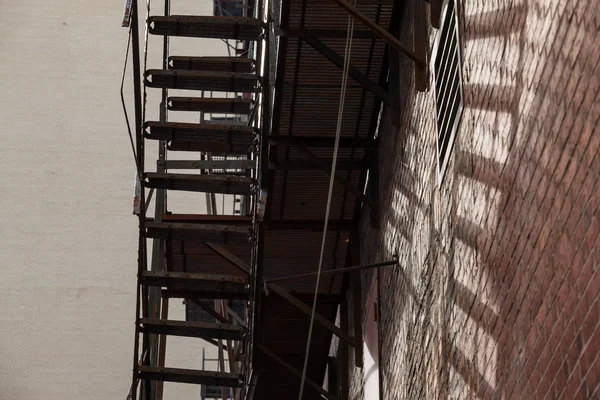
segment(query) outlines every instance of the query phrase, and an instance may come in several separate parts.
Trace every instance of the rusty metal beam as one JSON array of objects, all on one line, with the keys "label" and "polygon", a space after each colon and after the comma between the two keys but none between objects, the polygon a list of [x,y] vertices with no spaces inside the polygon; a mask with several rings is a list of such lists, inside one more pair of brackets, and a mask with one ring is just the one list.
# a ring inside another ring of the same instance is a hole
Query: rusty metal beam
[{"label": "rusty metal beam", "polygon": [[[256,166],[256,161],[252,160],[164,160],[157,163],[166,169],[221,169],[225,170],[232,169],[254,169]],[[269,163],[269,169],[278,170],[291,170],[298,171],[319,169],[313,162],[302,160],[282,160]],[[342,160],[338,162],[338,168],[343,170],[360,169],[365,165],[362,161],[348,161]]]},{"label": "rusty metal beam", "polygon": [[248,278],[243,276],[207,274],[178,272],[157,272],[145,271],[139,276],[141,285],[154,286],[158,286],[175,289],[194,291],[203,291],[210,286],[212,291],[222,291],[235,293],[239,292],[243,293],[247,293],[247,288],[244,286],[248,284]]},{"label": "rusty metal beam", "polygon": [[[210,231],[217,232],[240,233],[250,234],[249,227],[245,226],[242,220],[242,224],[231,223],[227,219],[211,220],[206,219],[208,223],[195,223],[173,222],[158,222],[150,221],[146,222],[145,227],[149,230],[171,230],[194,231]],[[222,222],[217,224],[209,222]]]},{"label": "rusty metal beam", "polygon": [[178,190],[185,191],[229,194],[248,195],[252,194],[252,187],[254,180],[250,177],[231,175],[208,175],[161,173],[156,173],[146,172],[143,176],[143,181],[146,187],[154,187],[158,189]]},{"label": "rusty metal beam", "polygon": [[[376,83],[372,81],[352,64],[349,64],[348,74],[361,85],[364,89],[369,91],[376,95],[383,101],[388,104],[391,102],[390,97],[387,91]],[[304,41],[339,68],[343,70],[344,64],[344,57],[339,55],[317,38],[309,37],[305,37]]]},{"label": "rusty metal beam", "polygon": [[185,383],[222,386],[231,387],[242,387],[243,383],[243,376],[239,374],[197,370],[174,368],[161,368],[142,365],[138,369],[138,375],[144,379],[159,381],[165,381]]},{"label": "rusty metal beam", "polygon": [[413,0],[413,11],[414,15],[413,32],[413,42],[415,54],[424,62],[421,64],[415,64],[415,87],[417,91],[426,92],[429,86],[429,78],[427,58],[427,53],[428,37],[427,26],[426,5],[423,0]]},{"label": "rusty metal beam", "polygon": [[[302,373],[292,366],[285,361],[285,360],[278,356],[262,344],[259,344],[259,348],[263,353],[271,358],[291,373],[296,376],[300,378],[302,375]],[[330,400],[338,400],[338,398],[325,390],[318,384],[306,377],[305,382],[311,387],[318,392],[324,397]]]},{"label": "rusty metal beam", "polygon": [[149,33],[156,35],[178,36],[223,39],[252,40],[258,40],[262,31],[262,24],[260,20],[254,18],[244,17],[214,16],[201,16],[174,15],[170,16],[152,16],[148,18]]},{"label": "rusty metal beam", "polygon": [[[202,338],[222,339],[231,340],[242,340],[245,333],[243,327],[227,323],[210,323],[191,321],[166,320],[154,318],[144,318],[139,321],[141,325],[141,331],[153,334],[175,336]],[[224,300],[215,300],[219,302]]]},{"label": "rusty metal beam", "polygon": [[412,51],[405,46],[396,38],[383,28],[373,21],[367,16],[350,4],[343,0],[331,0],[344,9],[350,14],[369,28],[379,37],[387,42],[389,46],[403,53],[416,63],[420,65],[424,65],[425,61]]}]

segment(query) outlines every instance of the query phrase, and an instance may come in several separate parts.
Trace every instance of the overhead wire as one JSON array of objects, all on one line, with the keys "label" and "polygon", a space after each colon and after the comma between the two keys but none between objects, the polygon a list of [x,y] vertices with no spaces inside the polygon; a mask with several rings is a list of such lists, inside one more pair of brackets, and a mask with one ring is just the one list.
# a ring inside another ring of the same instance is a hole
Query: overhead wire
[{"label": "overhead wire", "polygon": [[128,39],[126,48],[125,57],[121,80],[120,91],[121,101],[128,132],[134,160],[138,174],[141,174],[141,169],[137,158],[137,154],[135,149],[135,145],[132,132],[127,110],[126,104],[124,96],[124,86],[126,70],[129,56],[129,52],[131,44],[132,33],[132,29],[130,24],[128,32]]},{"label": "overhead wire", "polygon": [[[345,102],[348,75],[354,30],[354,16],[348,15],[348,29],[346,39],[340,96],[340,100],[333,153],[333,160],[331,170],[323,233],[318,266],[316,277],[315,289],[306,348],[304,360],[299,393],[298,400],[302,400],[307,371],[308,361],[310,350],[318,297],[318,293],[323,262],[324,252],[327,234],[330,211],[337,164],[337,159]],[[352,5],[356,5],[356,0],[354,0]]]}]

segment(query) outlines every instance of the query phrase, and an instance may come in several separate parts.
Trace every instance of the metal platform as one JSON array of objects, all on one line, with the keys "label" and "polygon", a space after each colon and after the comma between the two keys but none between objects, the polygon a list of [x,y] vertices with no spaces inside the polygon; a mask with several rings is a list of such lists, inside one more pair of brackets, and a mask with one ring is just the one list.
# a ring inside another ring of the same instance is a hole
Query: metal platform
[{"label": "metal platform", "polygon": [[262,24],[258,19],[243,17],[217,16],[189,16],[175,15],[173,16],[151,16],[148,21],[149,28],[149,33],[156,35],[181,36],[193,37],[226,39],[249,40],[258,40],[262,32]]},{"label": "metal platform", "polygon": [[146,87],[189,90],[203,90],[229,92],[255,92],[259,81],[257,74],[251,73],[227,72],[217,71],[172,70],[150,69],[144,73]]}]

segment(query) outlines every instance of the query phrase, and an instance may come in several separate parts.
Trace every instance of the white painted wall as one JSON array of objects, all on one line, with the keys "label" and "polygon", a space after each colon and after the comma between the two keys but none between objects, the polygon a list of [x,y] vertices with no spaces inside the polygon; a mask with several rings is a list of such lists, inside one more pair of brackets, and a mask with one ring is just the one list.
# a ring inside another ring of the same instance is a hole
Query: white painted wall
[{"label": "white painted wall", "polygon": [[[127,31],[120,27],[124,0],[84,1],[0,0],[0,180],[0,400],[124,399],[130,386],[133,344],[137,234],[137,220],[131,214],[132,208],[134,167],[119,98],[119,88]],[[169,342],[168,365],[200,367],[202,341],[191,345],[183,339]],[[172,49],[195,55],[222,54],[224,48],[220,42],[184,39]],[[212,12],[211,1],[176,0],[173,12],[207,14]],[[199,399],[199,387],[190,385],[167,386],[166,399]],[[182,306],[172,308],[172,318],[184,319]],[[159,52],[155,50],[148,66],[159,67]],[[157,154],[150,148],[147,159],[152,163]],[[184,2],[201,8],[195,11],[183,7]],[[149,113],[158,110],[150,98]],[[128,88],[132,80],[128,71]],[[133,102],[129,109],[133,118]]]}]

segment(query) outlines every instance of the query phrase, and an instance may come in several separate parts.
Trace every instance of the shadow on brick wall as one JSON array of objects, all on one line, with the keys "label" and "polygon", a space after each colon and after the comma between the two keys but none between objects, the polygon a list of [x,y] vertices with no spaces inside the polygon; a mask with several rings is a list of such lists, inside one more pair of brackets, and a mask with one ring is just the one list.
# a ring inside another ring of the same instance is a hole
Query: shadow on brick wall
[{"label": "shadow on brick wall", "polygon": [[[404,62],[400,128],[390,127],[389,115],[384,115],[380,149],[381,231],[364,230],[369,239],[363,246],[363,254],[372,259],[398,251],[401,267],[382,271],[381,359],[384,399],[449,398],[519,398],[590,397],[598,388],[598,375],[594,371],[598,358],[598,273],[598,178],[600,174],[598,120],[598,30],[588,8],[579,1],[567,6],[521,1],[505,6],[471,4],[461,19],[465,108],[451,163],[442,186],[438,187],[435,165],[435,130],[433,93],[417,96],[411,86],[412,66]],[[407,33],[401,40],[410,41]],[[589,7],[600,7],[589,1]]]}]

